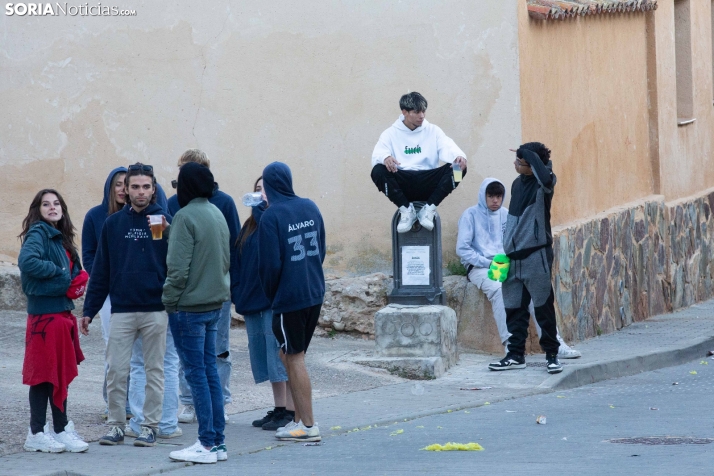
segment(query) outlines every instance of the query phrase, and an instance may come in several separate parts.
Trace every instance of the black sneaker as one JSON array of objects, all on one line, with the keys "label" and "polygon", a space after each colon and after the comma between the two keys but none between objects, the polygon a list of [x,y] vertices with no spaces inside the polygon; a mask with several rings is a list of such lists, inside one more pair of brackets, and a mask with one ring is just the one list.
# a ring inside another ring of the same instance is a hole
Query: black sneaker
[{"label": "black sneaker", "polygon": [[278,428],[286,426],[289,422],[293,421],[294,415],[286,411],[274,413],[273,419],[263,424],[262,429],[270,431],[277,431]]},{"label": "black sneaker", "polygon": [[156,445],[156,433],[152,428],[142,426],[141,430],[141,434],[136,438],[134,442],[134,446],[147,447],[151,447]]},{"label": "black sneaker", "polygon": [[124,443],[124,433],[122,429],[118,426],[112,426],[108,434],[102,437],[99,441],[99,445],[116,445]]},{"label": "black sneaker", "polygon": [[526,367],[525,358],[521,355],[517,355],[509,353],[504,358],[497,362],[493,362],[489,364],[488,368],[494,371],[498,371],[514,369],[522,369]]},{"label": "black sneaker", "polygon": [[273,410],[269,410],[266,415],[260,419],[256,420],[252,422],[252,426],[260,428],[266,423],[270,422],[273,418],[277,411]]},{"label": "black sneaker", "polygon": [[546,354],[547,366],[547,372],[550,374],[554,374],[562,372],[563,368],[561,364],[558,359],[557,354]]}]

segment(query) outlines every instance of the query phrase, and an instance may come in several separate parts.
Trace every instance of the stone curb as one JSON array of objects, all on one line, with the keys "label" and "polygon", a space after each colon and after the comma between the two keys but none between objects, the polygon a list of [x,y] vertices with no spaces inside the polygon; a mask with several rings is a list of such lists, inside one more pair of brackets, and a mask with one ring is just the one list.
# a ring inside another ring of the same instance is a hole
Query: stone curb
[{"label": "stone curb", "polygon": [[[175,462],[153,468],[147,471],[145,470],[128,473],[122,473],[122,476],[150,476],[158,474],[164,474],[172,471],[189,467],[195,465],[192,463],[186,463]],[[38,474],[34,476],[92,476],[91,474],[75,472],[76,471],[61,470],[45,473]]]},{"label": "stone curb", "polygon": [[610,379],[634,375],[644,372],[680,365],[701,357],[705,358],[706,352],[714,348],[714,337],[696,339],[683,346],[651,352],[643,355],[637,355],[624,358],[583,364],[579,366],[573,365],[566,366],[561,374],[552,376],[542,383],[538,388],[554,390],[566,390]]}]

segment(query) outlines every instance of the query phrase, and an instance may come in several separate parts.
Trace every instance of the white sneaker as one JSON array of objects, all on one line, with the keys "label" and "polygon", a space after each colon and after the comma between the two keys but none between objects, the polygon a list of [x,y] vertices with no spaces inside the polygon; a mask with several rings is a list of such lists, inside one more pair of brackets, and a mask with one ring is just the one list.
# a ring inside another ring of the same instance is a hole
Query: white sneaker
[{"label": "white sneaker", "polygon": [[218,451],[217,447],[213,447],[210,451],[204,448],[200,441],[196,441],[192,446],[181,450],[173,451],[169,454],[170,458],[177,461],[181,461],[206,464],[216,463],[218,459],[217,455]]},{"label": "white sneaker", "polygon": [[65,427],[64,431],[58,434],[56,434],[47,422],[45,426],[44,431],[58,442],[64,445],[67,452],[78,453],[87,451],[89,446],[88,443],[84,442],[75,430],[74,423],[70,420]]},{"label": "white sneaker", "polygon": [[287,425],[283,427],[279,427],[276,431],[277,432],[285,431],[286,430],[290,430],[297,426],[299,423],[300,422],[290,421]]},{"label": "white sneaker", "polygon": [[398,222],[397,229],[398,233],[404,233],[410,231],[413,225],[417,218],[416,211],[411,203],[408,208],[403,206],[399,207],[400,215],[399,224]]},{"label": "white sneaker", "polygon": [[196,413],[193,405],[185,405],[182,410],[181,415],[180,413],[177,420],[181,423],[192,423],[196,422]]},{"label": "white sneaker", "polygon": [[583,355],[580,352],[572,348],[566,344],[563,340],[560,335],[557,335],[557,339],[560,345],[557,356],[562,359],[574,359],[579,358]]},{"label": "white sneaker", "polygon": [[128,437],[137,438],[140,434],[136,432],[130,427],[131,426],[127,423],[124,428],[124,435]]},{"label": "white sneaker", "polygon": [[224,412],[224,418],[225,422],[228,422],[229,420],[229,416],[228,414]]},{"label": "white sneaker", "polygon": [[[173,432],[169,433],[164,433],[159,431],[156,436],[161,439],[169,439],[179,437],[183,435],[183,432],[181,428],[177,426],[175,430]],[[125,430],[125,435],[127,435],[127,433]]]},{"label": "white sneaker", "polygon": [[310,442],[317,441],[321,441],[321,436],[319,430],[318,424],[314,423],[312,427],[308,428],[301,422],[290,429],[286,428],[285,430],[276,432],[276,438],[285,441],[305,441]]},{"label": "white sneaker", "polygon": [[39,432],[33,435],[30,429],[28,429],[28,434],[23,448],[27,451],[33,452],[37,451],[49,453],[60,453],[66,451],[66,445],[55,440],[51,435],[44,432]]},{"label": "white sneaker", "polygon": [[426,205],[419,210],[418,219],[422,227],[430,231],[434,229],[434,219],[436,212],[436,205]]},{"label": "white sneaker", "polygon": [[217,456],[217,461],[226,461],[228,460],[228,456],[227,449],[225,444],[222,444],[215,447]]}]

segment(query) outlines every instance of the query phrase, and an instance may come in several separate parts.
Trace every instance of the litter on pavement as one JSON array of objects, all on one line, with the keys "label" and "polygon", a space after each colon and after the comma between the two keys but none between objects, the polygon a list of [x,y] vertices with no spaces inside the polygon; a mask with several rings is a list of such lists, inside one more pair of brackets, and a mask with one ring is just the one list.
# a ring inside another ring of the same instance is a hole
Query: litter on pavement
[{"label": "litter on pavement", "polygon": [[477,443],[471,442],[466,444],[460,443],[447,442],[445,445],[437,444],[433,444],[421,449],[427,451],[482,451],[485,449]]}]

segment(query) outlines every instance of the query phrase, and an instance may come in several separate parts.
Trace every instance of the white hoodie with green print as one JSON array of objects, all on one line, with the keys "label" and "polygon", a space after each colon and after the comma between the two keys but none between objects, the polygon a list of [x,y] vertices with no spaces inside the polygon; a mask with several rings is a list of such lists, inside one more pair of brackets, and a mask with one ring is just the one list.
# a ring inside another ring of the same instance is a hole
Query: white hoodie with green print
[{"label": "white hoodie with green print", "polygon": [[378,164],[383,164],[385,158],[392,156],[398,161],[400,170],[431,170],[439,167],[439,162],[452,163],[459,156],[466,158],[464,153],[439,127],[424,120],[421,126],[417,127],[413,131],[403,124],[404,116],[400,115],[399,119],[394,122],[390,127],[381,134],[378,142],[375,146],[372,156],[372,167]]}]

